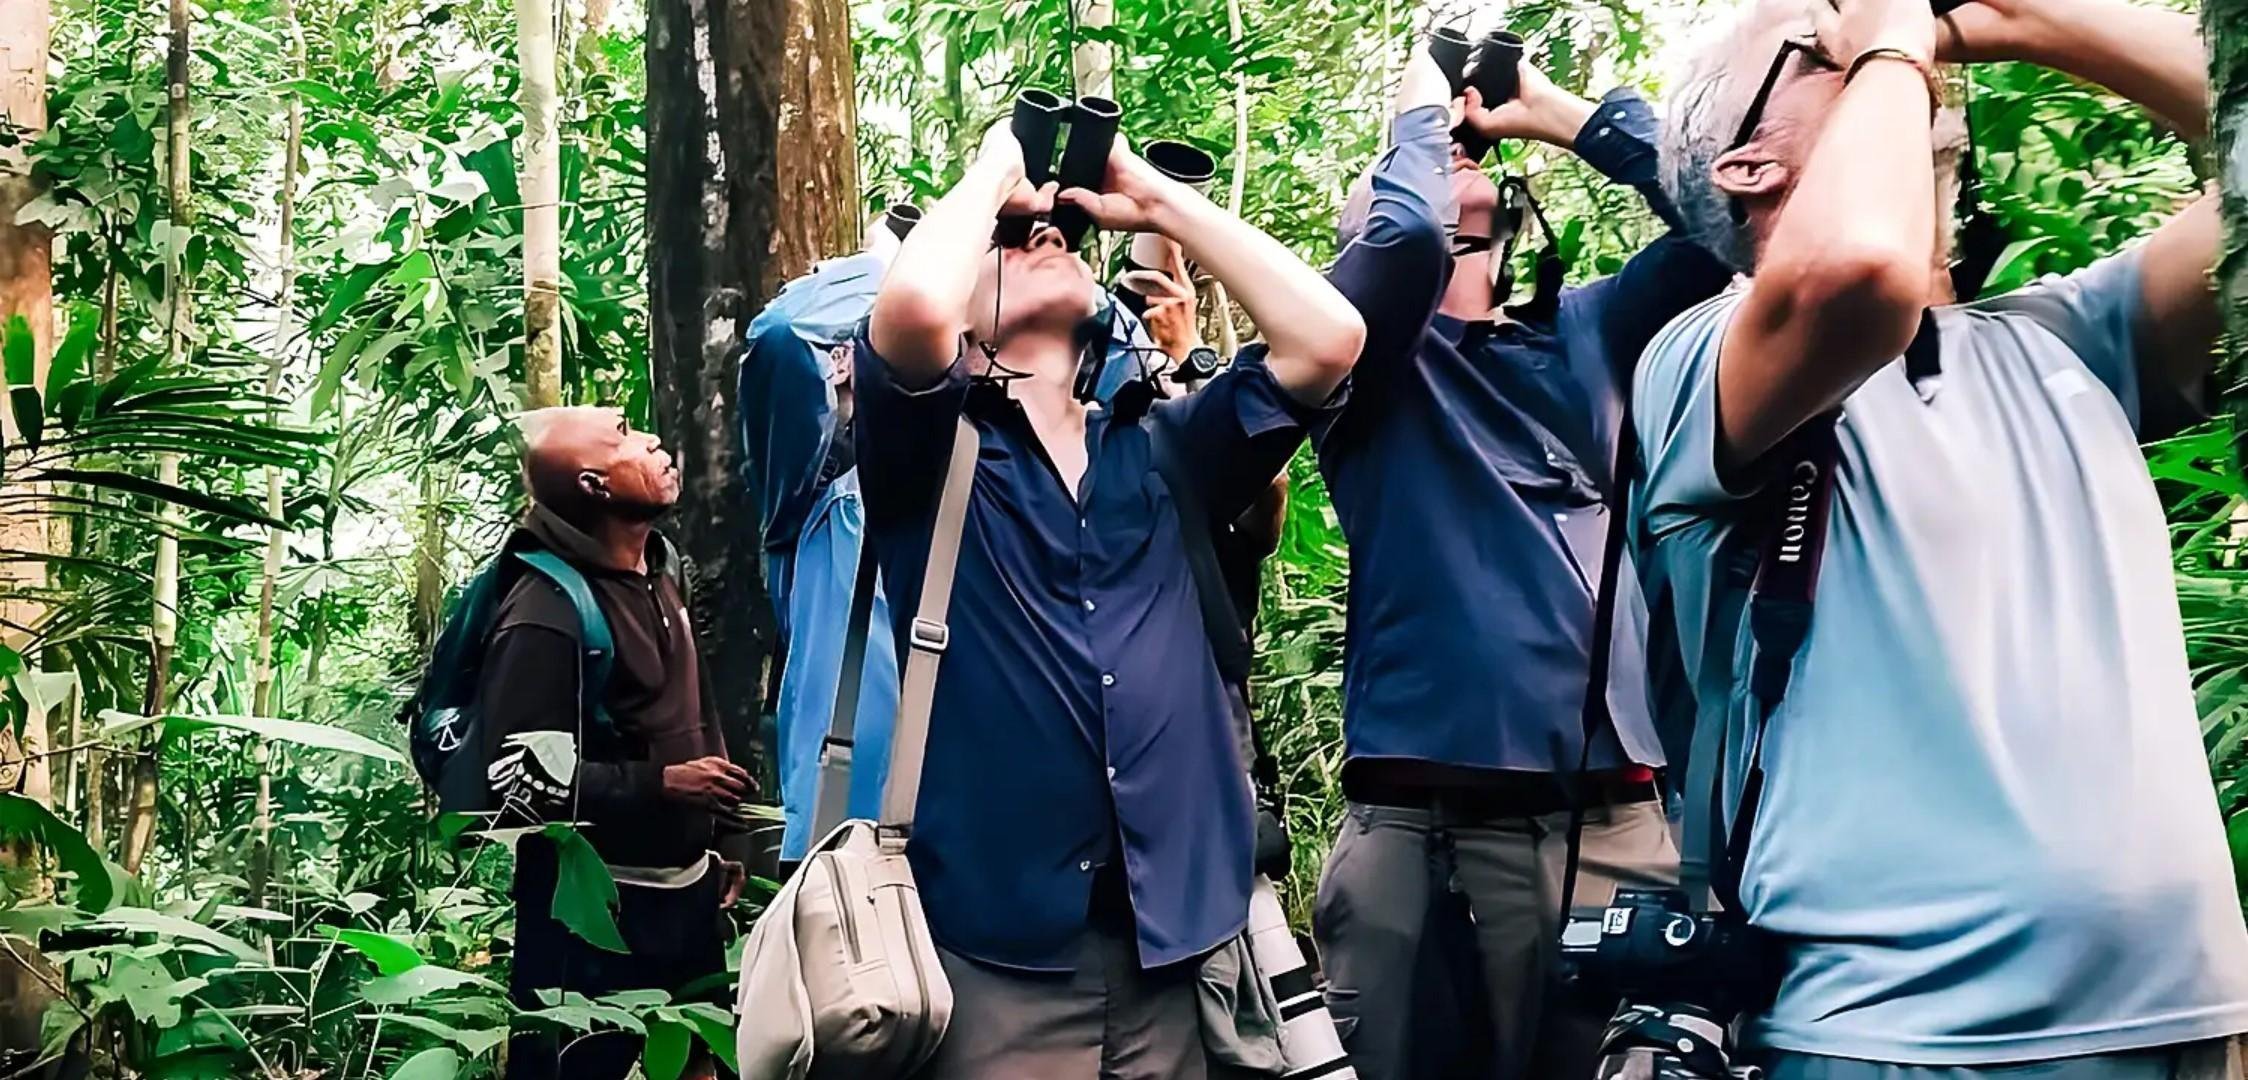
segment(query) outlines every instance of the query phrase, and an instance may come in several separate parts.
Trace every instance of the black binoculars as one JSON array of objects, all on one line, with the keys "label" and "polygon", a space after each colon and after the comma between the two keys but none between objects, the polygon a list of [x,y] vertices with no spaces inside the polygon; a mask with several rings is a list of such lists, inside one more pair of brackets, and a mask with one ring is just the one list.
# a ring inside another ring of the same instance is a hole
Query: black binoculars
[{"label": "black binoculars", "polygon": [[[1121,112],[1120,106],[1110,99],[1088,96],[1071,103],[1048,91],[1028,88],[1017,97],[1009,127],[1023,150],[1026,180],[1035,188],[1056,180],[1062,188],[1074,187],[1097,191],[1101,187]],[[1071,250],[1078,249],[1094,223],[1084,211],[1070,204],[1057,204],[1050,220]],[[1013,217],[1000,220],[996,238],[1002,246],[1016,247],[1027,243],[1035,222],[1030,218]],[[1061,141],[1061,129],[1065,121],[1070,129],[1065,144]],[[1056,143],[1062,143],[1059,166],[1054,163]]]},{"label": "black binoculars", "polygon": [[[1503,30],[1493,31],[1478,44],[1472,45],[1466,35],[1455,27],[1440,27],[1431,32],[1427,51],[1447,78],[1453,97],[1461,96],[1470,85],[1478,91],[1483,106],[1491,109],[1519,95],[1519,65],[1526,47],[1522,36]],[[1463,123],[1452,134],[1468,159],[1479,161],[1490,151],[1490,142]]]},{"label": "black binoculars", "polygon": [[923,211],[913,204],[901,203],[892,205],[884,214],[883,225],[902,242],[922,219]]}]

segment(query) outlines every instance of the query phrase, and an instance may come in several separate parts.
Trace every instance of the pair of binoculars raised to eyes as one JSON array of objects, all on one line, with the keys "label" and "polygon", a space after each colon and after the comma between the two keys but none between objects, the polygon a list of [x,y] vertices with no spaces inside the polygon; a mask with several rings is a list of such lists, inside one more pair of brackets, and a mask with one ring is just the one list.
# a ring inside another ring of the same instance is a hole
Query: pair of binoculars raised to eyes
[{"label": "pair of binoculars raised to eyes", "polygon": [[[1085,96],[1072,103],[1053,93],[1033,87],[1018,94],[1009,127],[1023,151],[1026,180],[1035,188],[1055,181],[1061,187],[1101,191],[1121,113],[1120,105],[1108,98]],[[1215,161],[1209,154],[1182,142],[1162,141],[1150,143],[1143,156],[1152,166],[1173,179],[1200,189],[1215,176]],[[1095,223],[1081,208],[1070,204],[1057,204],[1050,219],[1071,251],[1079,248]],[[1005,248],[1026,245],[1037,221],[1032,217],[1013,216],[1000,218],[994,239]],[[1061,147],[1058,168],[1054,160],[1057,144]],[[1065,142],[1060,131],[1066,122],[1069,131]]]},{"label": "pair of binoculars raised to eyes", "polygon": [[[1470,85],[1477,90],[1484,108],[1493,108],[1516,97],[1520,91],[1518,69],[1525,52],[1525,41],[1520,35],[1504,30],[1493,31],[1479,43],[1472,43],[1460,29],[1447,26],[1432,30],[1427,47],[1430,55],[1447,78],[1453,97],[1461,96]],[[1469,160],[1480,161],[1488,152],[1492,143],[1463,123],[1454,130],[1453,137]]]}]

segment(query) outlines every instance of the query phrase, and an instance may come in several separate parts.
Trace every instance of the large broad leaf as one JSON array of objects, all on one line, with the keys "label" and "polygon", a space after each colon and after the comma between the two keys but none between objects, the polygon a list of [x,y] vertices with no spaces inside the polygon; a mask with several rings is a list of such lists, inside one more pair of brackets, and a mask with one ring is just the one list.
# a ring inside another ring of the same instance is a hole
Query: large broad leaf
[{"label": "large broad leaf", "polygon": [[625,953],[629,951],[618,930],[614,913],[620,898],[613,877],[587,839],[565,824],[552,824],[541,831],[556,844],[558,859],[558,880],[551,909],[553,917],[586,942],[607,951]]},{"label": "large broad leaf", "polygon": [[25,316],[19,313],[9,317],[4,330],[4,339],[0,339],[0,373],[10,387],[35,387],[36,351],[36,339]]},{"label": "large broad leaf", "polygon": [[472,1058],[482,1057],[507,1039],[509,1033],[507,1027],[463,1028],[411,1013],[389,1015],[385,1022],[401,1025],[451,1042]]},{"label": "large broad leaf", "polygon": [[459,1075],[462,1060],[458,1052],[448,1047],[437,1047],[422,1051],[407,1059],[397,1070],[390,1074],[390,1080],[452,1080]]},{"label": "large broad leaf", "polygon": [[316,337],[342,319],[347,312],[364,297],[371,287],[391,268],[388,262],[361,266],[348,275],[330,296],[327,303],[305,330],[304,336],[309,339]]},{"label": "large broad leaf", "polygon": [[495,983],[478,975],[426,963],[397,975],[380,977],[363,984],[361,997],[370,1004],[381,1006],[400,1006],[432,994],[465,988],[476,988],[497,994],[505,991]]},{"label": "large broad leaf", "polygon": [[145,908],[126,907],[107,912],[92,922],[94,928],[135,933],[150,933],[160,937],[187,940],[208,946],[228,954],[241,961],[254,963],[263,961],[261,954],[246,942],[191,920]]},{"label": "large broad leaf", "polygon": [[381,976],[395,976],[423,965],[428,962],[410,943],[396,936],[361,930],[321,927],[330,937],[369,958],[376,966]]},{"label": "large broad leaf", "polygon": [[146,496],[239,522],[286,528],[286,523],[267,516],[257,505],[244,500],[204,493],[176,485],[165,484],[151,478],[114,470],[54,468],[37,471],[24,479],[35,482],[76,483],[99,489]]},{"label": "large broad leaf", "polygon": [[395,764],[404,764],[404,758],[398,751],[366,737],[339,727],[278,718],[199,714],[191,715],[138,716],[116,710],[103,710],[100,715],[104,722],[103,737],[112,739],[161,722],[168,734],[192,733],[214,729],[237,730],[271,740],[320,749],[352,753]]},{"label": "large broad leaf", "polygon": [[45,807],[26,797],[14,794],[0,794],[0,835],[28,839],[52,851],[61,869],[73,875],[75,902],[81,909],[99,913],[108,907],[114,896],[113,884],[103,859],[80,832],[57,817]]},{"label": "large broad leaf", "polygon": [[69,329],[54,351],[45,388],[45,397],[51,401],[65,388],[77,382],[86,368],[86,361],[96,346],[101,319],[100,308],[93,304],[79,303],[71,306]]},{"label": "large broad leaf", "polygon": [[691,1002],[677,1007],[676,1012],[694,1028],[696,1034],[717,1058],[731,1070],[738,1071],[734,1017],[726,1008],[706,1002]]},{"label": "large broad leaf", "polygon": [[643,1068],[650,1080],[677,1080],[683,1073],[692,1047],[693,1035],[686,1023],[666,1020],[650,1022],[644,1045]]}]

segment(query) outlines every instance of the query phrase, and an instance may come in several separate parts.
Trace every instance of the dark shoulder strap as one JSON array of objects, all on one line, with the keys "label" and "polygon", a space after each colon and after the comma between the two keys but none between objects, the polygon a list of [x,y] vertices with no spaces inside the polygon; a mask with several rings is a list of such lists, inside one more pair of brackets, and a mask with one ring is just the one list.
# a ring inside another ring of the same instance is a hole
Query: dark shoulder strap
[{"label": "dark shoulder strap", "polygon": [[613,640],[609,623],[583,574],[553,553],[541,550],[516,552],[516,557],[559,588],[571,605],[577,617],[579,642],[583,659],[583,684],[589,712],[605,725],[608,720],[604,704],[606,687],[615,660]]},{"label": "dark shoulder strap", "polygon": [[1253,655],[1246,633],[1226,587],[1213,536],[1211,515],[1199,497],[1187,464],[1179,455],[1174,427],[1158,418],[1150,424],[1151,451],[1157,471],[1170,492],[1177,511],[1182,536],[1202,618],[1222,678],[1235,685],[1246,683],[1252,670]]}]

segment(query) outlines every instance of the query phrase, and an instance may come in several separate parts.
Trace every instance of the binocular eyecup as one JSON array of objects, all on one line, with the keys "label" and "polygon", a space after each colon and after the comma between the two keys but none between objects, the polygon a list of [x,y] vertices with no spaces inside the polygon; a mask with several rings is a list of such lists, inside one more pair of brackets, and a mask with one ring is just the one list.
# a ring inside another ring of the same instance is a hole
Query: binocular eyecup
[{"label": "binocular eyecup", "polygon": [[902,242],[923,219],[923,211],[918,207],[907,202],[891,205],[885,213],[883,221],[884,226]]},{"label": "binocular eyecup", "polygon": [[1149,143],[1142,152],[1143,159],[1164,176],[1205,194],[1216,176],[1216,160],[1212,155],[1190,144],[1173,140],[1158,140]]},{"label": "binocular eyecup", "polygon": [[[1493,31],[1471,49],[1464,33],[1454,27],[1441,27],[1431,32],[1427,47],[1430,54],[1445,75],[1455,96],[1462,95],[1469,86],[1475,87],[1485,108],[1493,108],[1519,96],[1519,65],[1525,53],[1526,42],[1520,35],[1504,30]],[[1491,143],[1463,123],[1452,134],[1469,160],[1481,161],[1490,149]]]},{"label": "binocular eyecup", "polygon": [[[1084,96],[1073,104],[1048,91],[1032,88],[1018,94],[1009,127],[1023,150],[1026,180],[1036,188],[1055,181],[1064,188],[1100,189],[1122,110],[1112,99]],[[1077,206],[1062,204],[1055,207],[1050,220],[1071,250],[1078,250],[1094,222]],[[1020,246],[1027,241],[1035,222],[1026,218],[1002,218],[995,237],[1003,246]],[[1058,169],[1054,161],[1056,144],[1062,145]],[[1061,129],[1065,122],[1070,130],[1064,143]]]}]

